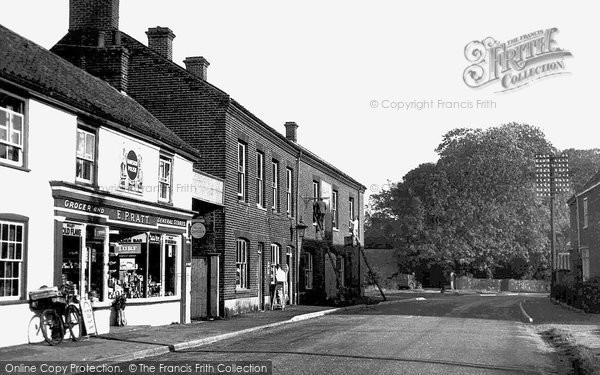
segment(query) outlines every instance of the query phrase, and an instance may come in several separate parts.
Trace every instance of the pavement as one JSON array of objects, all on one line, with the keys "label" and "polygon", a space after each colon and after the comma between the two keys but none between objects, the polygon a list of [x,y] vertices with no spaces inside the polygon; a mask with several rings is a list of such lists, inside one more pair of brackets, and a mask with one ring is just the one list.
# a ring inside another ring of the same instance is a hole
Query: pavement
[{"label": "pavement", "polygon": [[76,343],[66,339],[58,346],[50,346],[46,342],[0,348],[0,361],[97,361],[107,363],[130,361],[209,344],[242,335],[318,317],[345,309],[320,306],[288,306],[285,310],[261,311],[237,315],[230,318],[210,321],[194,321],[189,324],[176,324],[161,326],[136,326],[112,327],[108,334],[86,337]]},{"label": "pavement", "polygon": [[592,351],[596,356],[600,356],[600,314],[585,313],[571,308],[570,307],[549,298],[533,299],[525,301],[522,305],[524,310],[531,316],[533,324],[538,332],[545,332],[555,328],[566,332],[570,335],[571,345],[574,346],[580,345]]}]

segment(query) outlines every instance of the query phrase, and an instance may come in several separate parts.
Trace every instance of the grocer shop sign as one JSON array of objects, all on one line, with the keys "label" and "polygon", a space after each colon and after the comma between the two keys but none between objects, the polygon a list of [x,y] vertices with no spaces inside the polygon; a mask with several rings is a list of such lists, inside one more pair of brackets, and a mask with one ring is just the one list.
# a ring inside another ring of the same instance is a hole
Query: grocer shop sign
[{"label": "grocer shop sign", "polygon": [[182,228],[186,228],[187,222],[184,220],[159,216],[150,215],[146,213],[138,211],[119,208],[107,207],[102,205],[79,201],[71,199],[62,199],[56,202],[56,207],[74,211],[82,212],[90,214],[100,214],[110,221],[114,221],[145,225],[156,227],[159,225],[165,225]]}]

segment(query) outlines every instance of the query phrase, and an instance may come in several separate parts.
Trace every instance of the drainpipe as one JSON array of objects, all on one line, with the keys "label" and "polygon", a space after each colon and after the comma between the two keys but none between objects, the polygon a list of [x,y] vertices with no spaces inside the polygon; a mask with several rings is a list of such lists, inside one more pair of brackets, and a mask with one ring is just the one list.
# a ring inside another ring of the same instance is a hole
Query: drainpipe
[{"label": "drainpipe", "polygon": [[[298,233],[297,228],[295,232],[296,251],[297,255],[296,257],[295,278],[294,292],[297,306],[299,303],[299,267],[301,252],[301,240]],[[300,149],[297,157],[296,164],[296,189],[295,193],[296,199],[295,198],[296,227],[298,226],[300,213],[299,212],[299,188],[300,180],[299,178],[300,160],[302,156],[302,150]]]},{"label": "drainpipe", "polygon": [[[579,207],[579,198],[576,193],[575,195],[576,211],[576,215],[577,235],[577,247],[578,259],[581,259],[581,247],[580,228]],[[583,263],[582,266],[582,271],[581,275],[577,275],[581,277],[581,280],[583,280]]]}]

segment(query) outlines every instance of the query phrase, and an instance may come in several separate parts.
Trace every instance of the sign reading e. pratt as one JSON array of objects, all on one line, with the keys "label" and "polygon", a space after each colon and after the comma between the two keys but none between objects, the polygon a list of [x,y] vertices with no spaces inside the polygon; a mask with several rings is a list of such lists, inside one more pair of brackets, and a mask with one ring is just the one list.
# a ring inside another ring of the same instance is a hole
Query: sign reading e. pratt
[{"label": "sign reading e. pratt", "polygon": [[543,78],[567,73],[564,59],[573,55],[569,51],[559,48],[555,39],[558,29],[554,28],[537,30],[533,32],[519,36],[502,43],[491,37],[486,38],[480,41],[473,41],[466,46],[464,51],[465,57],[472,64],[466,68],[463,74],[463,80],[469,87],[478,88],[496,82],[500,84],[501,88],[499,92],[511,90],[524,86],[537,80]]},{"label": "sign reading e. pratt", "polygon": [[120,171],[120,184],[119,186],[121,189],[137,193],[143,193],[142,155],[130,149],[123,148],[122,153],[122,159]]}]

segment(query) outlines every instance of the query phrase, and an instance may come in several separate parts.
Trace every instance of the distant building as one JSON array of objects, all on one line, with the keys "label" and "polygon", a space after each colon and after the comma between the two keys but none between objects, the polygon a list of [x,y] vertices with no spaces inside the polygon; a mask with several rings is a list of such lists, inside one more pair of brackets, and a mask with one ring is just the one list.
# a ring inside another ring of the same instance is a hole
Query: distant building
[{"label": "distant building", "polygon": [[568,201],[570,212],[570,239],[571,249],[570,253],[559,253],[557,256],[557,269],[568,270],[575,272],[576,277],[584,281],[589,280],[591,277],[600,276],[600,172],[589,180],[583,187],[580,192],[575,193]]},{"label": "distant building", "polygon": [[[165,27],[148,28],[148,47],[118,30],[119,4],[117,0],[99,1],[70,0],[69,32],[51,49],[55,53],[108,82],[140,103],[162,122],[203,155],[193,166],[224,181],[224,208],[216,210],[201,204],[196,208],[213,232],[212,240],[193,241],[192,277],[205,277],[191,282],[200,288],[192,293],[192,301],[199,299],[192,307],[192,316],[198,318],[213,315],[226,315],[269,307],[272,275],[274,264],[280,264],[287,270],[289,303],[298,303],[300,294],[307,295],[318,289],[321,298],[333,298],[332,284],[360,296],[357,256],[343,251],[344,237],[349,237],[349,220],[358,219],[357,233],[362,236],[364,217],[363,185],[299,145],[296,138],[296,124],[286,123],[286,137],[266,124],[223,91],[207,82],[208,61],[199,56],[185,58],[186,70],[172,61],[173,30]],[[317,194],[327,201],[326,227],[317,237],[312,226],[312,210]],[[297,227],[301,221],[310,225],[301,250]],[[330,266],[342,278],[323,277]],[[329,261],[325,262],[326,249],[331,249]]]}]

